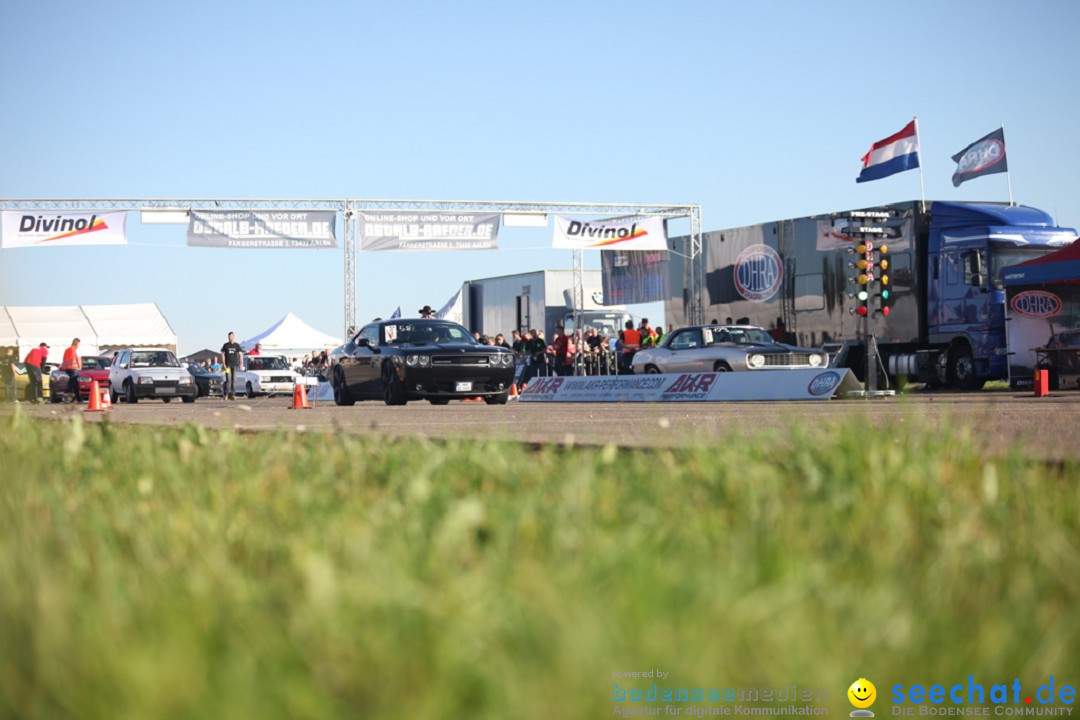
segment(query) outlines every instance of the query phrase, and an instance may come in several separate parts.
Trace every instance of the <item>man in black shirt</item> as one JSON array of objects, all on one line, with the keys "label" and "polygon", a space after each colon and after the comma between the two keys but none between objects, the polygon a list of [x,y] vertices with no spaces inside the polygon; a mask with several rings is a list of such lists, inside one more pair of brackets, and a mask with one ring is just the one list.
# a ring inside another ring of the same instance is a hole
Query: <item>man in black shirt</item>
[{"label": "man in black shirt", "polygon": [[235,375],[239,370],[241,365],[243,354],[243,349],[241,345],[235,342],[235,334],[232,332],[228,332],[228,342],[223,345],[220,351],[223,357],[226,373],[226,378],[224,391],[230,400],[235,400]]}]

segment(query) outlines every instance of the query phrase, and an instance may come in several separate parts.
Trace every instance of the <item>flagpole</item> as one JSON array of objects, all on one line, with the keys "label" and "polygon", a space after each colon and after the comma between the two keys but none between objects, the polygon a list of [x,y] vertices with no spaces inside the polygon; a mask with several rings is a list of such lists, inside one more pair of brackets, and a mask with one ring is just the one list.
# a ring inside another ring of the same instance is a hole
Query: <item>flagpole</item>
[{"label": "flagpole", "polygon": [[[1008,168],[1007,159],[1007,149],[1006,152],[1006,173],[1009,197],[1009,205],[1014,207],[1015,203],[1013,197],[1013,192],[1011,182],[1011,172]],[[1004,139],[1004,124],[1002,121],[1000,125],[1003,141]]]},{"label": "flagpole", "polygon": [[921,152],[921,143],[919,130],[918,117],[914,116],[915,130],[917,141],[917,149],[919,164],[920,190],[921,209],[924,213],[926,207],[922,157]]}]

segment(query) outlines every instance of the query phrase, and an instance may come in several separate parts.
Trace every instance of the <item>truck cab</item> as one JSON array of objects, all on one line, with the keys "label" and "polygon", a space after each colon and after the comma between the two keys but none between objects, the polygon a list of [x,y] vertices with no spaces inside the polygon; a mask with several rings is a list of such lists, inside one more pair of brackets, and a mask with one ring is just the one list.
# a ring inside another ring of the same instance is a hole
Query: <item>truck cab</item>
[{"label": "truck cab", "polygon": [[1075,238],[1075,231],[1055,227],[1052,218],[1046,213],[1032,207],[938,201],[933,204],[928,238],[926,326],[928,343],[943,349],[937,356],[937,381],[961,389],[978,389],[986,380],[1006,377],[1008,363],[1005,324],[1005,296],[1002,275],[1003,268],[1055,251]]}]

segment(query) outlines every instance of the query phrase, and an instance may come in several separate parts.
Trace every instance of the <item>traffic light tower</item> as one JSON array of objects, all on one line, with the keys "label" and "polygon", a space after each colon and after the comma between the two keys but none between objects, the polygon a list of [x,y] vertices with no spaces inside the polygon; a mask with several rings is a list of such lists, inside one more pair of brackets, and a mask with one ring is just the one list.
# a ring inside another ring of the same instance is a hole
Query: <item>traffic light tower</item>
[{"label": "traffic light tower", "polygon": [[883,241],[891,233],[891,228],[875,224],[857,224],[864,218],[872,222],[890,217],[889,213],[860,212],[848,214],[856,222],[841,229],[842,233],[850,237],[856,243],[846,251],[854,257],[846,264],[853,272],[847,282],[855,287],[848,291],[848,298],[855,301],[849,308],[849,314],[862,319],[862,334],[866,350],[865,396],[879,396],[896,394],[891,390],[879,391],[877,386],[879,358],[876,337],[876,319],[879,314],[886,317],[891,313],[891,294],[890,281],[887,271],[890,263],[887,258],[888,248]]}]

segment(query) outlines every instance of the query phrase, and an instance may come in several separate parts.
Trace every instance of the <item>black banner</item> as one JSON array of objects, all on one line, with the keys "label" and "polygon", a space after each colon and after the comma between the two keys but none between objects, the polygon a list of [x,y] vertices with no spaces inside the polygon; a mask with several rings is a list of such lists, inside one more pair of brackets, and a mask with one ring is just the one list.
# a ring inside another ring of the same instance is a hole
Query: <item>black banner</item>
[{"label": "black banner", "polygon": [[957,187],[964,182],[984,175],[1007,172],[1007,162],[1003,127],[976,141],[952,157],[953,161],[957,163],[957,167],[952,178],[953,185]]}]

